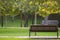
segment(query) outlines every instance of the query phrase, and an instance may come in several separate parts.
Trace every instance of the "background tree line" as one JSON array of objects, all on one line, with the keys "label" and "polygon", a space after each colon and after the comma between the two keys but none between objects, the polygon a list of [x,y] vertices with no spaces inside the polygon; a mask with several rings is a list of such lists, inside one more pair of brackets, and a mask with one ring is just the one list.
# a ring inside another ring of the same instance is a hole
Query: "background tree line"
[{"label": "background tree line", "polygon": [[15,18],[14,17],[19,15],[20,17],[21,24],[20,24],[22,28],[23,23],[22,25],[22,21],[24,15],[24,27],[28,27],[28,20],[30,15],[32,15],[32,24],[36,24],[37,23],[36,20],[37,22],[37,17],[38,15],[44,17],[44,18],[50,15],[51,14],[56,14],[60,13],[60,4],[59,6],[60,2],[59,3],[60,0],[0,0],[0,13],[2,28],[3,26],[3,20],[6,24],[8,20],[7,17],[10,16],[12,20],[12,22],[13,22]]}]

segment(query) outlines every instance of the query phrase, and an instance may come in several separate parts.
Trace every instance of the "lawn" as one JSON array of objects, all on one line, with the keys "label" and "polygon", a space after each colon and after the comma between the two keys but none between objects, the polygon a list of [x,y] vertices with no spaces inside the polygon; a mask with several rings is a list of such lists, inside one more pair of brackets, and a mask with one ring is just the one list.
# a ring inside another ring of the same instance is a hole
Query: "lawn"
[{"label": "lawn", "polygon": [[60,40],[60,39],[36,39],[24,38],[0,38],[0,40]]},{"label": "lawn", "polygon": [[25,38],[0,38],[0,40],[31,40],[33,39]]},{"label": "lawn", "polygon": [[[22,27],[19,27],[15,28],[0,28],[0,36],[28,36],[29,34],[29,28],[23,28],[25,27],[20,28]],[[56,36],[57,33],[55,32],[40,32],[38,33],[37,31],[37,36]],[[32,32],[31,35],[34,36],[34,32]],[[59,30],[59,36],[60,34],[60,28]]]},{"label": "lawn", "polygon": [[[0,36],[28,36],[29,34],[29,28],[32,22],[30,18],[28,22],[28,27],[25,28],[25,27],[22,27],[21,29],[20,24],[20,20],[16,19],[15,19],[13,23],[11,20],[9,22],[8,20],[6,24],[4,21],[4,28],[1,28],[1,23],[0,26]],[[38,33],[37,31],[37,36],[56,36],[56,32],[40,32]],[[17,27],[15,28],[5,28],[7,27]],[[34,33],[32,31],[31,35],[34,36]],[[23,25],[24,26],[24,20],[22,21]],[[38,20],[39,23],[41,23],[41,20]],[[60,34],[60,28],[59,30],[59,36]]]}]

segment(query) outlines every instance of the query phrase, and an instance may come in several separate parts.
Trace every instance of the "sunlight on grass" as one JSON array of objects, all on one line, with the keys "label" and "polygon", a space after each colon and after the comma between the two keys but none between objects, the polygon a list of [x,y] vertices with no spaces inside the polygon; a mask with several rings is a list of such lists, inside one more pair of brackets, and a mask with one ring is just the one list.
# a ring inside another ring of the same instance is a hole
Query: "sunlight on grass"
[{"label": "sunlight on grass", "polygon": [[33,39],[25,38],[0,38],[0,40],[31,40]]},{"label": "sunlight on grass", "polygon": [[[29,28],[0,28],[0,36],[29,36]],[[57,32],[37,32],[37,34],[36,32],[37,36],[56,36]],[[33,32],[31,32],[31,36],[34,36],[36,34]],[[59,31],[59,36],[60,34],[60,29]]]}]

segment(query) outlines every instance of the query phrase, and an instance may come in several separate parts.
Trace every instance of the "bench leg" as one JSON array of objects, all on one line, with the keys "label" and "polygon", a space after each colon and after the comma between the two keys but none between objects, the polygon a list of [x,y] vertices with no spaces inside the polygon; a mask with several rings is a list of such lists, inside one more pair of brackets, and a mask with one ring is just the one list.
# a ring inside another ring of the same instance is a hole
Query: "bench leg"
[{"label": "bench leg", "polygon": [[30,36],[30,30],[29,32],[29,38]]},{"label": "bench leg", "polygon": [[36,37],[36,33],[35,31],[35,35]]},{"label": "bench leg", "polygon": [[59,37],[58,32],[57,30],[57,39]]}]

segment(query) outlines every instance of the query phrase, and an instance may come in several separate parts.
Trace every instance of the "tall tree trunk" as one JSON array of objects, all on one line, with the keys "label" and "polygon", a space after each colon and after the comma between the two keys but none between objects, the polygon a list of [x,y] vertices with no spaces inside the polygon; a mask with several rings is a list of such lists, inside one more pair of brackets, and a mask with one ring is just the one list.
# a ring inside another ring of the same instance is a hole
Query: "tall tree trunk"
[{"label": "tall tree trunk", "polygon": [[20,14],[20,20],[21,24],[20,24],[22,28],[22,14]]},{"label": "tall tree trunk", "polygon": [[34,15],[36,14],[33,14],[32,17],[32,24],[34,24]]},{"label": "tall tree trunk", "polygon": [[12,17],[12,22],[14,22],[14,15],[10,16]]},{"label": "tall tree trunk", "polygon": [[1,16],[1,25],[3,29],[3,16]]},{"label": "tall tree trunk", "polygon": [[35,23],[34,23],[36,26],[37,22],[37,16],[35,12]]},{"label": "tall tree trunk", "polygon": [[8,20],[7,21],[7,16],[5,16],[4,20],[5,18],[5,24],[7,24]]},{"label": "tall tree trunk", "polygon": [[58,20],[59,24],[58,24],[60,28],[60,13],[58,16]]},{"label": "tall tree trunk", "polygon": [[28,27],[28,15],[25,15],[25,22],[24,27]]},{"label": "tall tree trunk", "polygon": [[1,23],[1,15],[0,17],[0,25]]}]

